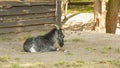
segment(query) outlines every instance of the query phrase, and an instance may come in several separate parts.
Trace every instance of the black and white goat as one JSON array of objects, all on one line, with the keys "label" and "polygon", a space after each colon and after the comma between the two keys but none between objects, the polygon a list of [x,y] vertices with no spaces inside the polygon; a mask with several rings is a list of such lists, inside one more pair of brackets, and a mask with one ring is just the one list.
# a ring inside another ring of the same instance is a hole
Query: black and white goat
[{"label": "black and white goat", "polygon": [[53,29],[49,32],[42,36],[38,36],[29,38],[25,41],[23,47],[24,51],[29,52],[41,52],[52,51],[56,51],[59,49],[54,46],[54,45],[57,41],[60,47],[63,47],[64,43],[64,35],[62,31],[62,29],[58,28],[58,25],[57,27]]}]

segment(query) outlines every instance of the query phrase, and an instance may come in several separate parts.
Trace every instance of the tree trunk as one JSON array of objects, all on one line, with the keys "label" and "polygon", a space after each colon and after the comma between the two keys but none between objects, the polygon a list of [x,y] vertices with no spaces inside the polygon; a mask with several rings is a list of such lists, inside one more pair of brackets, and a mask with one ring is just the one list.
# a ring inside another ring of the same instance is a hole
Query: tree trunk
[{"label": "tree trunk", "polygon": [[94,30],[100,32],[105,32],[105,24],[106,10],[106,2],[103,0],[95,0],[94,5],[94,17],[95,23]]},{"label": "tree trunk", "polygon": [[110,33],[115,34],[118,20],[118,18],[119,6],[120,0],[109,0],[108,5],[106,19],[106,33]]}]

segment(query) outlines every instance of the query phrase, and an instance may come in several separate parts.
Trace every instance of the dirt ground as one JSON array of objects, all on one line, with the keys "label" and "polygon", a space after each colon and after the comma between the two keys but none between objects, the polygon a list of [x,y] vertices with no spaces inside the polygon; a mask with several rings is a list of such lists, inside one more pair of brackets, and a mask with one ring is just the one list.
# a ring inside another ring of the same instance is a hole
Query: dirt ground
[{"label": "dirt ground", "polygon": [[64,49],[68,50],[70,52],[64,52],[60,51],[54,52],[34,53],[28,53],[23,51],[23,42],[25,41],[18,41],[0,42],[0,68],[102,68],[100,67],[107,68],[119,68],[120,66],[120,36],[118,35],[107,34],[101,33],[91,32],[87,32],[73,31],[67,30],[64,32],[66,37],[65,38],[65,44],[63,48]]}]

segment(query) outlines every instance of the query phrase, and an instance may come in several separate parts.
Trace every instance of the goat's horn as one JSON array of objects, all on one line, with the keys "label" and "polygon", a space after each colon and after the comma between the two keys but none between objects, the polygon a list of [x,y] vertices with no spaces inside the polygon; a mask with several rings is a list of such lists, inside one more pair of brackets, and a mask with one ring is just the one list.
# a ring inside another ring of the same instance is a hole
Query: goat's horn
[{"label": "goat's horn", "polygon": [[60,29],[58,25],[55,24],[55,27],[58,29]]}]

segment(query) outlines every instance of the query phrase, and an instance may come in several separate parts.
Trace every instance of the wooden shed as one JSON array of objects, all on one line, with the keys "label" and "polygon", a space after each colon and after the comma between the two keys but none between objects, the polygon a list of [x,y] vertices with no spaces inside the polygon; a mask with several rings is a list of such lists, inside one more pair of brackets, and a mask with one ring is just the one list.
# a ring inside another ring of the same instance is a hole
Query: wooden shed
[{"label": "wooden shed", "polygon": [[61,0],[24,0],[18,1],[20,0],[15,1],[7,0],[0,0],[0,34],[12,33],[25,32],[25,31],[38,30],[43,28],[47,28],[45,27],[41,27],[41,25],[46,24],[55,24],[59,25],[60,28],[61,26]]}]

